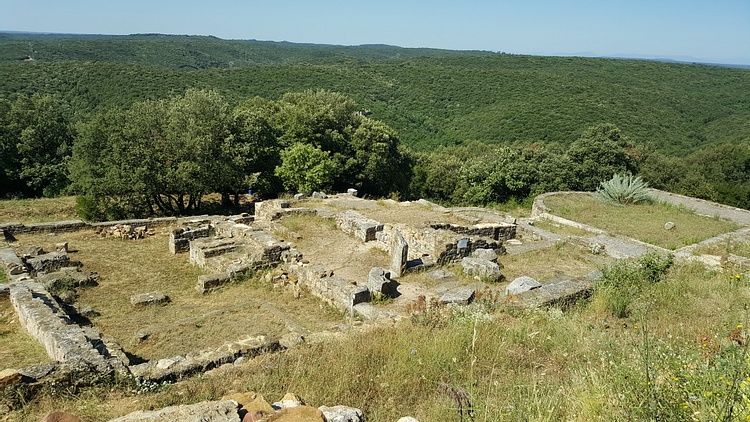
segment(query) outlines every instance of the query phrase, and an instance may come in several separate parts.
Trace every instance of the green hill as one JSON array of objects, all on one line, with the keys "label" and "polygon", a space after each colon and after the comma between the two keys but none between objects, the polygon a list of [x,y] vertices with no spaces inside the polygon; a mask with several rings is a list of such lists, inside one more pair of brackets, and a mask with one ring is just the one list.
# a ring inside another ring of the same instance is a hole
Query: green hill
[{"label": "green hill", "polygon": [[[11,97],[18,93],[50,93],[62,95],[82,116],[105,107],[128,105],[140,99],[164,97],[191,87],[216,89],[235,102],[257,95],[274,99],[286,92],[312,88],[323,88],[343,92],[399,131],[404,143],[418,149],[431,149],[438,145],[476,140],[490,143],[551,142],[570,144],[586,127],[601,122],[612,122],[633,140],[671,154],[682,155],[709,144],[750,141],[750,70],[638,60],[520,56],[495,53],[403,48],[379,45],[354,47],[251,41],[222,40],[214,37],[149,35],[124,36],[1,34],[0,47],[0,96]],[[23,60],[33,54],[34,61]]]}]

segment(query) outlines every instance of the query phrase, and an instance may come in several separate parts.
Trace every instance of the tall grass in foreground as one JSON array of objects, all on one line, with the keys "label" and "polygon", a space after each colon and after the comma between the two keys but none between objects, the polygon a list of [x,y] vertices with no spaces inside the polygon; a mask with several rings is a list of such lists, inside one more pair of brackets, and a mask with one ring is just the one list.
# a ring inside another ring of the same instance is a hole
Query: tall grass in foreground
[{"label": "tall grass in foreground", "polygon": [[[459,421],[456,401],[439,390],[441,383],[468,392],[475,421],[578,421],[647,420],[692,421],[743,420],[750,412],[745,397],[750,394],[747,331],[750,298],[748,274],[731,283],[726,274],[709,271],[694,265],[679,265],[642,272],[637,266],[620,270],[623,277],[640,286],[631,291],[627,317],[617,318],[603,302],[603,289],[596,290],[591,300],[568,309],[517,310],[484,296],[469,308],[454,309],[439,307],[413,320],[338,337],[326,343],[310,344],[281,353],[260,357],[242,365],[225,368],[150,392],[127,386],[101,387],[66,396],[43,395],[10,416],[10,420],[37,420],[50,410],[67,410],[91,420],[103,420],[135,410],[218,398],[232,391],[258,390],[269,400],[277,400],[288,391],[296,392],[314,406],[343,404],[363,409],[370,421],[393,421],[408,414],[422,421]],[[658,275],[658,279],[647,280],[649,274]]]}]

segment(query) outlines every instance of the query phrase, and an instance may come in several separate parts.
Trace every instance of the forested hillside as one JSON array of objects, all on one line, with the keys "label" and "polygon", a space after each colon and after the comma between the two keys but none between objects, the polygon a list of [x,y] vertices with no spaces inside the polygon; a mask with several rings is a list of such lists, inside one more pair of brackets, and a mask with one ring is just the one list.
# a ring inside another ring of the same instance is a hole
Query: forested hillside
[{"label": "forested hillside", "polygon": [[[468,52],[376,46],[351,47],[250,41],[231,41],[210,37],[147,35],[121,36],[81,36],[2,34],[0,40],[0,97],[12,102],[25,97],[48,96],[58,102],[72,128],[116,107],[124,110],[144,100],[158,100],[178,96],[193,88],[215,91],[233,108],[256,96],[275,102],[287,93],[321,89],[340,93],[356,102],[360,112],[395,129],[402,145],[415,152],[422,169],[414,173],[424,181],[430,178],[423,172],[434,157],[463,155],[490,167],[502,161],[494,152],[509,147],[528,160],[528,167],[538,169],[539,146],[551,156],[562,156],[588,130],[605,122],[617,129],[636,164],[617,167],[642,172],[654,186],[743,206],[750,206],[750,70],[636,60],[521,56],[477,51]],[[401,195],[431,195],[436,199],[463,202],[496,202],[509,199],[508,195],[459,195],[431,187],[414,187]],[[526,185],[511,196],[516,199],[554,186]],[[477,146],[474,141],[495,146],[488,152]],[[575,179],[555,187],[581,185]],[[474,158],[473,153],[491,155]]]}]

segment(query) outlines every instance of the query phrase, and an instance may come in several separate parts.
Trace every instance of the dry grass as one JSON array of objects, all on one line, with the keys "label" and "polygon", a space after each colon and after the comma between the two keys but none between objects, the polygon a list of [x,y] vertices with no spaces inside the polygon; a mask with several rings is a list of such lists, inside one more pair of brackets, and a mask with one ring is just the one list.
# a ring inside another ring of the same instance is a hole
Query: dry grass
[{"label": "dry grass", "polygon": [[723,256],[727,256],[730,254],[750,258],[750,242],[728,238],[726,241],[696,248],[694,252],[696,254],[705,254]]},{"label": "dry grass", "polygon": [[[281,224],[294,234],[295,238],[285,239],[293,242],[302,254],[304,259],[314,264],[319,264],[328,270],[333,270],[335,275],[351,281],[365,281],[371,268],[376,267],[390,267],[390,257],[384,252],[375,248],[372,243],[365,243],[339,230],[334,221],[315,216],[289,216],[281,220]],[[285,237],[283,233],[279,233],[281,237]]]},{"label": "dry grass", "polygon": [[[252,278],[244,282],[232,284],[206,295],[199,294],[194,288],[198,276],[204,271],[190,264],[185,254],[173,255],[168,252],[166,229],[159,234],[143,240],[127,241],[101,237],[90,231],[57,235],[17,236],[19,241],[14,247],[21,249],[35,244],[50,248],[54,242],[67,241],[76,252],[71,254],[72,259],[82,262],[84,271],[97,271],[101,277],[100,286],[79,290],[78,304],[88,306],[101,315],[91,318],[92,322],[105,333],[113,336],[129,353],[148,360],[182,354],[195,350],[216,347],[227,341],[234,341],[245,336],[262,334],[276,336],[287,333],[286,325],[289,321],[313,331],[323,329],[340,320],[340,316],[324,309],[319,301],[305,294],[299,299],[294,299],[291,292],[278,292]],[[136,309],[130,303],[130,295],[160,290],[170,298],[170,304]],[[142,342],[136,341],[136,332],[150,332],[149,338]],[[288,319],[278,318],[272,310],[283,310],[278,313]]]},{"label": "dry grass", "polygon": [[8,368],[21,368],[32,365],[47,362],[50,360],[41,344],[25,332],[18,321],[11,303],[9,299],[0,299],[0,370]]},{"label": "dry grass", "polygon": [[[613,233],[626,236],[668,249],[677,249],[718,235],[736,230],[739,226],[732,222],[715,218],[701,216],[684,209],[660,203],[648,205],[633,205],[623,206],[607,205],[597,201],[590,194],[571,194],[547,197],[544,201],[553,214],[602,229]],[[665,222],[673,222],[676,226],[671,230],[665,230],[664,226]]]},{"label": "dry grass", "polygon": [[511,281],[517,277],[526,275],[541,280],[559,274],[564,274],[574,277],[583,276],[611,262],[611,258],[601,255],[595,255],[580,247],[564,242],[559,242],[552,247],[515,255],[500,256],[498,260],[504,267],[502,271],[508,281]]},{"label": "dry grass", "polygon": [[58,221],[77,219],[74,196],[66,197],[31,199],[0,200],[0,222],[13,222],[32,223]]},{"label": "dry grass", "polygon": [[[638,420],[735,420],[746,417],[741,397],[731,396],[735,383],[743,383],[750,370],[743,355],[733,361],[731,332],[746,322],[748,316],[742,305],[750,300],[748,288],[729,284],[723,277],[692,265],[676,268],[664,281],[650,286],[635,298],[640,306],[631,319],[618,319],[599,312],[594,303],[581,305],[566,313],[557,309],[493,313],[492,319],[438,316],[440,324],[401,323],[331,338],[326,344],[310,344],[282,353],[260,357],[241,365],[224,368],[182,382],[157,392],[138,395],[118,389],[99,389],[73,397],[41,397],[9,420],[38,420],[50,410],[68,410],[91,421],[103,420],[137,410],[218,398],[232,391],[259,391],[272,402],[291,390],[314,406],[342,404],[363,409],[369,422],[393,421],[407,414],[424,421],[459,421],[453,402],[437,390],[442,382],[467,391],[474,406],[475,420],[501,421],[552,420],[584,421]],[[720,412],[734,405],[735,418],[720,418]]]}]

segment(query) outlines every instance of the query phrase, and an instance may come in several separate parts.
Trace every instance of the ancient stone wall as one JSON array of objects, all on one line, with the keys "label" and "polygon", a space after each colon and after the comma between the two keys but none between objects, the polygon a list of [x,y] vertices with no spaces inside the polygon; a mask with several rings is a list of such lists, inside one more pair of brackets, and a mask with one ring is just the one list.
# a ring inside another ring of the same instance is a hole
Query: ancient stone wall
[{"label": "ancient stone wall", "polygon": [[374,220],[370,219],[355,211],[351,210],[347,210],[336,214],[335,219],[338,227],[343,231],[356,237],[364,242],[375,241],[377,233],[383,231],[384,225]]},{"label": "ancient stone wall", "polygon": [[105,357],[93,346],[97,344],[103,345],[102,338],[91,338],[86,330],[71,322],[68,316],[41,284],[40,283],[10,284],[10,299],[20,323],[26,331],[41,343],[51,358],[60,362],[79,363],[92,368],[98,372],[103,373],[110,372],[112,367]]},{"label": "ancient stone wall", "polygon": [[370,292],[366,286],[359,286],[349,281],[332,275],[332,272],[325,270],[322,266],[316,265],[292,264],[288,266],[290,273],[296,277],[299,284],[305,287],[315,296],[335,307],[346,312],[351,311],[352,307],[359,303],[370,301]]}]

